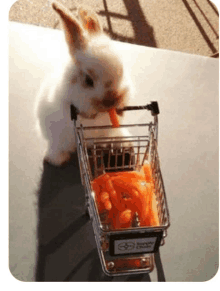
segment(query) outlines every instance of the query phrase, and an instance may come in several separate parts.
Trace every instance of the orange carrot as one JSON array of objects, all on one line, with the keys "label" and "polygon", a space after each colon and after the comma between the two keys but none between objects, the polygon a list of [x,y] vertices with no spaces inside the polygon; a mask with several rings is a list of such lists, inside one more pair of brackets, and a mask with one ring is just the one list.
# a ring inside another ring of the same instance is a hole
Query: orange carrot
[{"label": "orange carrot", "polygon": [[108,111],[109,113],[110,119],[113,127],[115,127],[115,128],[120,126],[118,118],[116,111],[116,110],[117,109],[113,108]]},{"label": "orange carrot", "polygon": [[152,202],[150,214],[150,225],[153,226],[158,226],[160,225],[158,213],[157,207],[157,203],[155,193],[153,193],[152,198]]},{"label": "orange carrot", "polygon": [[109,199],[109,195],[108,192],[102,192],[100,195],[100,199],[101,201],[104,205],[105,209],[109,211],[110,209],[111,211],[112,205]]},{"label": "orange carrot", "polygon": [[128,209],[124,210],[124,211],[120,213],[119,218],[119,222],[122,224],[126,223],[131,222],[132,216],[132,211],[129,209]]},{"label": "orange carrot", "polygon": [[104,174],[95,179],[92,183],[95,194],[99,212],[100,214],[104,211],[108,211],[107,223],[109,223],[113,229],[126,228],[131,226],[134,213],[137,212],[141,226],[156,226],[160,225],[159,221],[157,205],[153,180],[151,168],[149,164],[147,164],[142,167],[141,171],[119,172]]}]

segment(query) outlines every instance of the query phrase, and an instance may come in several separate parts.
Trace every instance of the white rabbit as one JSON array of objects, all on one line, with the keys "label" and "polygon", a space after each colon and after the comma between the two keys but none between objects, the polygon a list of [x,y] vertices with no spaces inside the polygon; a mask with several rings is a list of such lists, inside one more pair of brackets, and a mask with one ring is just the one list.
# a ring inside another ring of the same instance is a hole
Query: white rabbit
[{"label": "white rabbit", "polygon": [[[39,132],[48,142],[48,148],[44,160],[54,165],[61,165],[69,160],[71,153],[76,150],[76,144],[74,136],[73,125],[70,115],[70,105],[72,104],[78,109],[81,123],[89,125],[106,125],[110,124],[108,110],[113,107],[120,109],[127,105],[130,97],[130,83],[125,76],[124,68],[123,64],[118,55],[113,41],[103,32],[102,27],[97,15],[93,12],[87,9],[80,8],[78,12],[79,20],[75,19],[71,12],[58,2],[53,2],[51,7],[59,14],[64,30],[66,41],[68,47],[69,55],[60,57],[54,65],[54,73],[42,84],[36,101],[35,112],[37,120],[37,128]],[[126,129],[118,128],[114,134],[117,132],[116,136],[129,136],[129,133]],[[94,131],[93,135],[110,136],[112,133],[105,130],[98,133]]]}]

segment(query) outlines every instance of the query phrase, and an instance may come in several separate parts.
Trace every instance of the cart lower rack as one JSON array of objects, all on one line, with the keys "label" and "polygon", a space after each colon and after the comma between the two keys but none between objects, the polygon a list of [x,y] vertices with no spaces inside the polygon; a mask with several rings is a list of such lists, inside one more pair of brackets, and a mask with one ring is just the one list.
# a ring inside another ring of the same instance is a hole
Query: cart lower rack
[{"label": "cart lower rack", "polygon": [[162,177],[157,149],[158,137],[158,117],[159,111],[157,102],[153,102],[146,106],[126,107],[122,110],[133,110],[146,109],[151,111],[154,121],[149,123],[143,124],[121,125],[121,127],[129,127],[136,126],[141,127],[146,131],[146,135],[142,136],[130,136],[126,137],[118,136],[110,137],[86,138],[86,131],[99,130],[111,130],[111,126],[90,127],[76,126],[77,116],[74,106],[71,107],[71,115],[74,120],[74,130],[77,143],[77,147],[82,185],[84,186],[86,198],[86,208],[91,219],[98,251],[103,270],[105,274],[110,276],[125,275],[151,272],[154,267],[154,253],[157,252],[159,247],[164,244],[170,222],[165,190]]}]

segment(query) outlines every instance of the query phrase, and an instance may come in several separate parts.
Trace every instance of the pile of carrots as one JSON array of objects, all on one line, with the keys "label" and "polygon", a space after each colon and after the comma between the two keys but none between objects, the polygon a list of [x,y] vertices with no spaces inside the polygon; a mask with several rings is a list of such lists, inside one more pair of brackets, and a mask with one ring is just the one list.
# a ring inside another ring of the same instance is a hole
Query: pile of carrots
[{"label": "pile of carrots", "polygon": [[139,222],[139,226],[159,226],[159,220],[157,207],[151,168],[149,164],[144,164],[139,172],[135,171],[113,172],[101,175],[92,181],[92,186],[95,193],[95,197],[98,208],[99,214],[107,213],[106,219],[105,223],[109,224],[112,229],[126,228],[131,227],[135,217],[135,213],[138,213]]},{"label": "pile of carrots", "polygon": [[[94,191],[99,213],[100,215],[105,214],[105,221],[112,229],[116,229],[132,227],[135,219],[138,213],[138,226],[159,226],[159,221],[153,180],[151,168],[149,164],[142,165],[141,171],[135,171],[113,172],[101,175],[92,181],[92,187]],[[115,107],[108,111],[112,127],[116,127],[120,126]]]}]

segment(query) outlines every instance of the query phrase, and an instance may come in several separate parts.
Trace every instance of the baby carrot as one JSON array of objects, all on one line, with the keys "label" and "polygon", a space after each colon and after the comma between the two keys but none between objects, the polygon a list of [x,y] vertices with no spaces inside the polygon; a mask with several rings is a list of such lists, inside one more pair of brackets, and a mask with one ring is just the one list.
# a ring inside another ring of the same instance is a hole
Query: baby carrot
[{"label": "baby carrot", "polygon": [[100,199],[101,201],[104,205],[106,210],[109,210],[107,211],[111,210],[112,206],[112,205],[109,198],[109,194],[106,192],[102,192],[100,195]]},{"label": "baby carrot", "polygon": [[108,111],[109,113],[110,119],[113,127],[118,127],[120,126],[118,118],[116,111],[116,110],[117,109],[113,108]]},{"label": "baby carrot", "polygon": [[119,218],[119,222],[122,224],[130,222],[132,218],[132,211],[129,209],[128,209],[124,210],[124,211],[120,213]]}]

